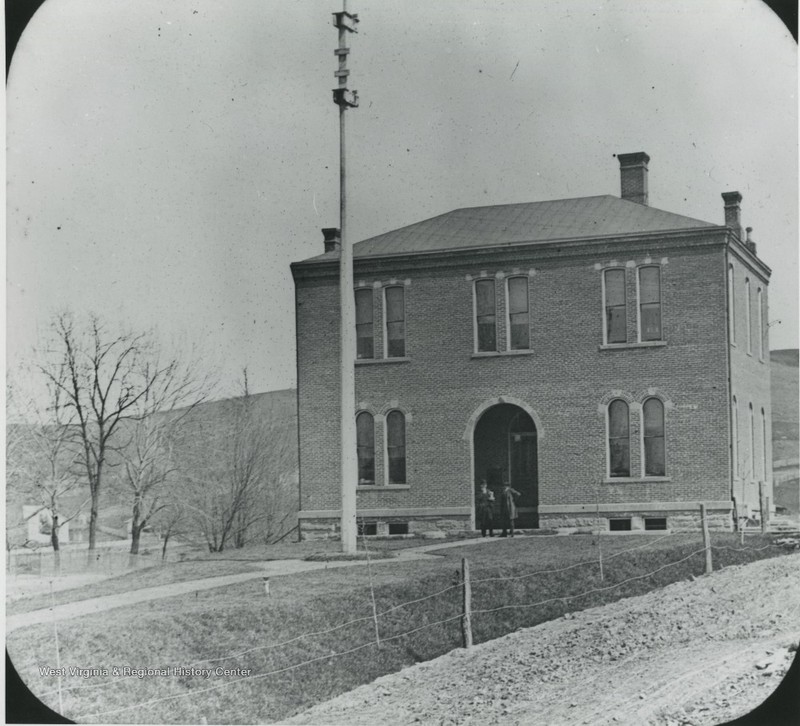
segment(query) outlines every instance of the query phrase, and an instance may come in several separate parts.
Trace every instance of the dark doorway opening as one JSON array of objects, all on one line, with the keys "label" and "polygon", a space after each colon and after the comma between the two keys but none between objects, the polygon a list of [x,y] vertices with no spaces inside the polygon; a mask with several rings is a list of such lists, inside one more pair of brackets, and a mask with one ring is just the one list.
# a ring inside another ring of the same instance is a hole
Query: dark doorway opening
[{"label": "dark doorway opening", "polygon": [[[474,437],[474,471],[475,475],[474,490],[476,495],[480,488],[480,482],[485,478],[498,503],[505,480],[515,489],[521,493],[517,500],[518,511],[517,528],[538,528],[538,444],[536,427],[530,415],[519,406],[504,403],[495,405],[484,412],[475,426]],[[495,510],[496,527],[499,520],[499,505]]]}]

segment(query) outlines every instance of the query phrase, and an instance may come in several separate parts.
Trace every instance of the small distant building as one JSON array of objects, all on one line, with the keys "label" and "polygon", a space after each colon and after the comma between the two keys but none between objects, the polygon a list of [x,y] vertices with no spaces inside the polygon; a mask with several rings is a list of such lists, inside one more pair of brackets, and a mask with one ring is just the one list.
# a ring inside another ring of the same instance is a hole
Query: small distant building
[{"label": "small distant building", "polygon": [[[483,478],[496,490],[506,480],[521,493],[519,526],[662,530],[697,520],[700,503],[706,503],[712,526],[728,530],[737,518],[758,512],[760,487],[772,495],[768,288],[770,273],[740,219],[741,194],[724,192],[724,225],[700,220],[649,207],[647,153],[620,154],[621,198],[612,195],[460,209],[357,243],[354,247],[356,334],[357,517],[366,533],[432,532],[475,528],[475,495]],[[326,230],[325,253],[292,265],[296,297],[301,536],[336,536],[340,514],[339,449],[339,248],[335,230]]]},{"label": "small distant building", "polygon": [[[26,541],[50,544],[53,522],[52,512],[48,509],[35,505],[23,505],[22,510],[22,515],[23,519],[26,523],[27,533]],[[59,526],[59,533],[58,531],[59,542],[65,544],[70,541],[69,522],[65,522]]]}]

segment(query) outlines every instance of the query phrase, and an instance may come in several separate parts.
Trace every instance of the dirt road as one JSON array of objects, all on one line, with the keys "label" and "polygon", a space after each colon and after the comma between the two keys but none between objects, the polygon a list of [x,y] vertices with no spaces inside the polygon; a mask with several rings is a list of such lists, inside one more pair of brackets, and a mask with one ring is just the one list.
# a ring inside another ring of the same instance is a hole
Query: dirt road
[{"label": "dirt road", "polygon": [[800,636],[800,553],[727,569],[699,579],[678,583],[646,595],[587,610],[477,646],[469,651],[460,650],[380,679],[296,716],[290,723],[317,724],[437,724],[612,724],[704,725],[720,723],[752,710],[776,688],[790,663]]}]

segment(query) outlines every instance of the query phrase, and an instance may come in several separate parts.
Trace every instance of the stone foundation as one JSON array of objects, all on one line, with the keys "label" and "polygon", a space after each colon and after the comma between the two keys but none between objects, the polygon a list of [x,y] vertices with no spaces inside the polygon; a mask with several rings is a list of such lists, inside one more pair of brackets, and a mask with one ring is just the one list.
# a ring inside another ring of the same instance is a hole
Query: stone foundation
[{"label": "stone foundation", "polygon": [[[656,531],[660,530],[645,530],[645,519],[655,518],[666,519],[667,531],[694,531],[701,532],[701,519],[699,511],[686,511],[652,512],[645,515],[640,512],[626,512],[602,513],[598,516],[588,516],[580,514],[560,514],[556,513],[540,514],[539,520],[541,529],[553,529],[559,531],[588,532],[610,532],[610,519],[630,519],[632,532]],[[732,513],[715,511],[707,514],[709,531],[731,531],[733,527]]]},{"label": "stone foundation", "polygon": [[[472,531],[470,527],[470,518],[466,516],[434,517],[358,517],[358,524],[376,524],[376,536],[404,536],[402,535],[389,535],[389,524],[400,523],[408,523],[408,535],[414,535],[429,538],[443,538],[449,535]],[[330,539],[338,539],[340,535],[340,520],[336,518],[306,519],[300,518],[299,523],[301,540],[306,541]]]}]

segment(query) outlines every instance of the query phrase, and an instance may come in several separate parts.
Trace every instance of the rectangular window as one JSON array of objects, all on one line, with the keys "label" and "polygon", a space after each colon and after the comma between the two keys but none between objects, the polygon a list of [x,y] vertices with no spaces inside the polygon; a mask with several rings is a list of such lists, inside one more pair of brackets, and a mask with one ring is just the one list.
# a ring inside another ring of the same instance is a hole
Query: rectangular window
[{"label": "rectangular window", "polygon": [[408,522],[389,523],[388,528],[390,535],[399,535],[408,534],[409,527]]},{"label": "rectangular window", "polygon": [[356,308],[357,359],[372,359],[374,355],[373,305],[373,289],[358,289],[355,294]]},{"label": "rectangular window", "polygon": [[508,279],[509,346],[510,350],[524,350],[530,347],[528,277],[514,277]]},{"label": "rectangular window", "polygon": [[611,269],[604,272],[604,295],[606,343],[627,343],[626,304],[625,270],[621,269]]},{"label": "rectangular window", "polygon": [[477,352],[489,352],[497,350],[496,335],[495,290],[495,280],[484,279],[475,282],[475,299],[477,348]]},{"label": "rectangular window", "polygon": [[404,293],[404,287],[389,287],[385,289],[386,313],[386,354],[389,358],[405,356],[405,326]]},{"label": "rectangular window", "polygon": [[735,314],[735,299],[734,272],[733,265],[729,264],[728,269],[728,315],[729,326],[730,342],[735,345],[736,337]]},{"label": "rectangular window", "polygon": [[609,518],[609,531],[631,531],[631,518]]},{"label": "rectangular window", "polygon": [[653,341],[662,340],[660,268],[653,266],[639,268],[640,335],[641,341]]},{"label": "rectangular window", "polygon": [[759,358],[762,362],[764,359],[764,347],[763,324],[763,308],[762,289],[759,287],[757,291],[757,331],[759,351]]},{"label": "rectangular window", "polygon": [[357,532],[358,536],[377,536],[377,523],[362,523],[357,523]]},{"label": "rectangular window", "polygon": [[751,315],[752,315],[750,295],[750,281],[749,278],[745,280],[745,309],[746,331],[747,352],[752,354],[752,336]]},{"label": "rectangular window", "polygon": [[644,527],[646,531],[662,531],[667,530],[667,518],[644,517]]}]

